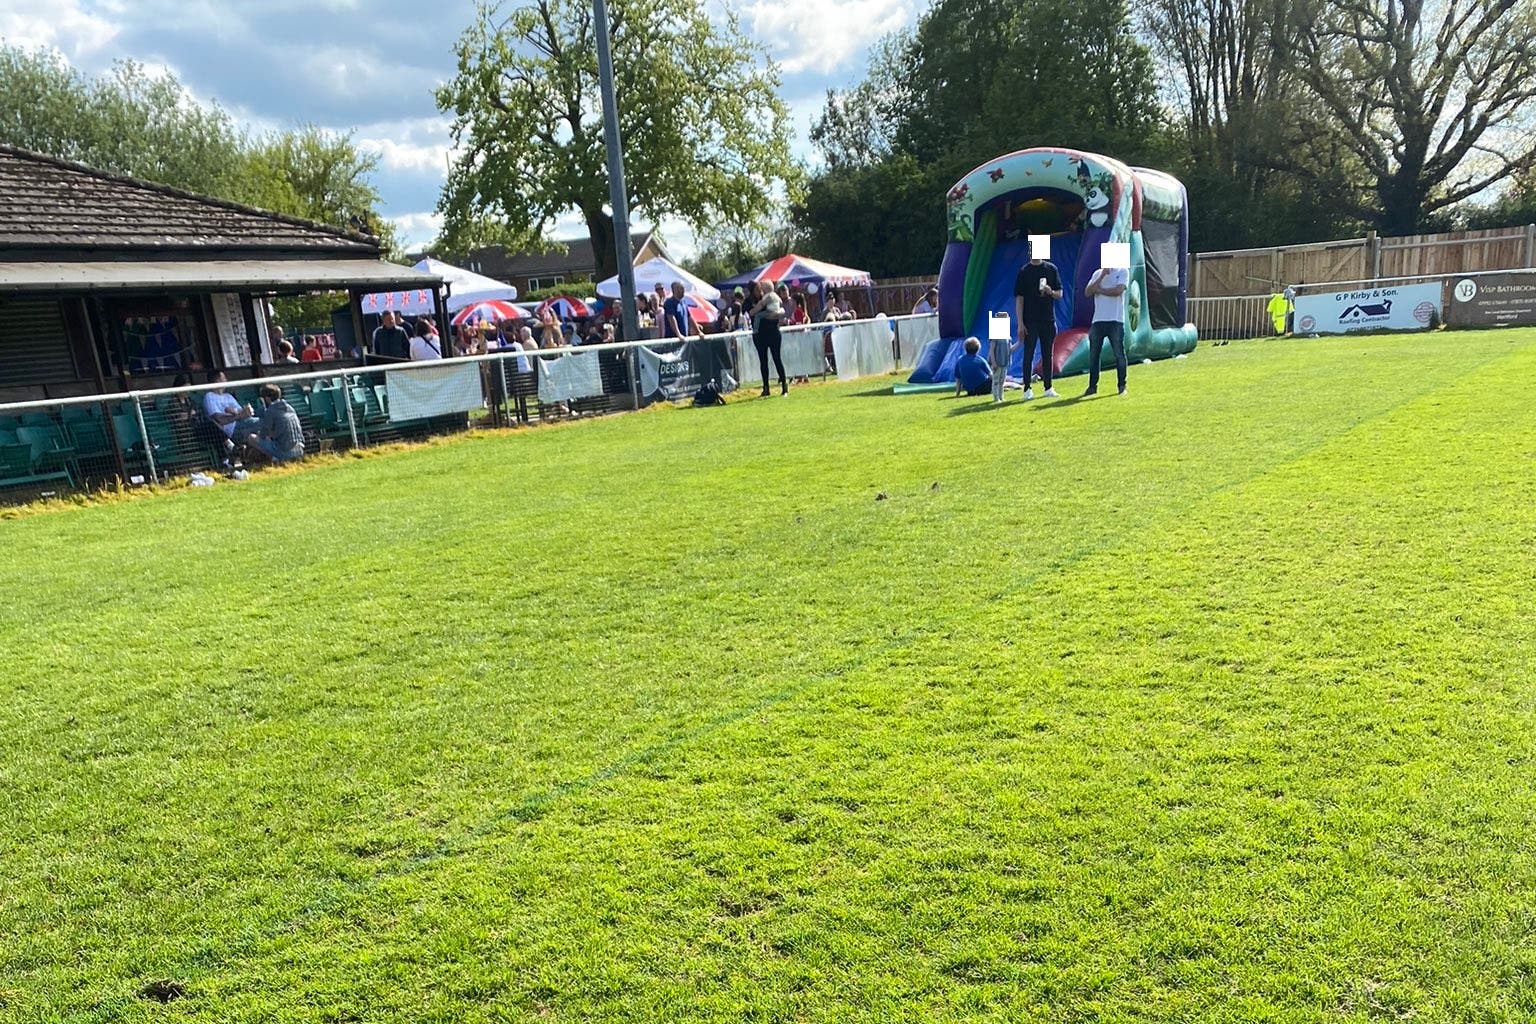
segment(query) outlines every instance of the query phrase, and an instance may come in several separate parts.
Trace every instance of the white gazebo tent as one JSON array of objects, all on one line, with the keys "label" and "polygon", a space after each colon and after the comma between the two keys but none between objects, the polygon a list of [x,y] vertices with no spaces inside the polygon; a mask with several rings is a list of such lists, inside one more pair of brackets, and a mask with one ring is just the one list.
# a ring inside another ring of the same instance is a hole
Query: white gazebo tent
[{"label": "white gazebo tent", "polygon": [[[658,283],[670,294],[671,283],[681,281],[687,294],[712,303],[722,296],[718,289],[663,257],[658,256],[634,266],[635,286],[638,294],[651,294]],[[618,276],[614,276],[599,283],[596,287],[597,296],[607,299],[618,299],[621,295]]]},{"label": "white gazebo tent", "polygon": [[[429,273],[442,279],[449,288],[445,306],[450,314],[477,303],[494,300],[514,301],[518,290],[511,285],[429,257],[415,264],[415,269]],[[428,289],[367,294],[361,298],[361,312],[368,315],[392,311],[414,316],[434,313],[433,294]]]}]

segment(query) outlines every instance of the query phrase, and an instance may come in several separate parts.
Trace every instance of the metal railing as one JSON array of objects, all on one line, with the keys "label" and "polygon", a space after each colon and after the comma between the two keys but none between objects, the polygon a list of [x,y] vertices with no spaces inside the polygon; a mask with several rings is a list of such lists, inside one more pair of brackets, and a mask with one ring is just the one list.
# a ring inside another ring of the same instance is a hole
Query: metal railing
[{"label": "metal railing", "polygon": [[[610,414],[658,401],[692,398],[692,383],[685,392],[661,387],[645,393],[658,376],[642,369],[666,364],[682,347],[676,340],[646,340],[523,351],[503,351],[438,360],[311,370],[216,383],[0,404],[0,504],[77,492],[153,484],[194,474],[228,472],[260,460],[246,440],[262,407],[257,391],[274,384],[300,420],[305,454],[367,447],[477,428],[514,426]],[[914,361],[921,342],[936,335],[935,316],[890,318],[783,328],[786,368],[794,378],[843,378],[889,372]],[[689,340],[709,346],[721,390],[754,384],[761,371],[749,333],[731,333]],[[208,416],[209,393],[226,389],[240,407],[244,421],[221,427]]]},{"label": "metal railing", "polygon": [[1264,295],[1231,297],[1193,298],[1188,299],[1188,318],[1197,326],[1201,340],[1224,341],[1271,336],[1276,335],[1267,307],[1271,297]]}]

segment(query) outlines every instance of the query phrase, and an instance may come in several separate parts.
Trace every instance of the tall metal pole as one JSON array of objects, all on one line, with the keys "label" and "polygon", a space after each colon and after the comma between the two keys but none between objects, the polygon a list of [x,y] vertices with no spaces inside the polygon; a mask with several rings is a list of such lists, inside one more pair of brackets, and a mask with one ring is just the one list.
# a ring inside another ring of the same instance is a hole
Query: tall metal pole
[{"label": "tall metal pole", "polygon": [[614,87],[609,22],[606,0],[593,0],[604,130],[610,185],[610,200],[613,213],[614,240],[621,296],[621,312],[624,340],[639,341],[639,329],[635,298],[635,287],[628,217],[628,205]]}]

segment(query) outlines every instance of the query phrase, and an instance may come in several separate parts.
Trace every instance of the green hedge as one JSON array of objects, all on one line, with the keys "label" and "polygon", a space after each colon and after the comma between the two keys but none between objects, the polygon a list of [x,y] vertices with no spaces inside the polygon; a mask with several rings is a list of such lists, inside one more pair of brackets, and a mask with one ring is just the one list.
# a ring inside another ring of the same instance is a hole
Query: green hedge
[{"label": "green hedge", "polygon": [[552,287],[533,290],[519,294],[518,302],[536,302],[557,295],[566,295],[581,299],[595,296],[595,283],[589,279],[568,281]]}]

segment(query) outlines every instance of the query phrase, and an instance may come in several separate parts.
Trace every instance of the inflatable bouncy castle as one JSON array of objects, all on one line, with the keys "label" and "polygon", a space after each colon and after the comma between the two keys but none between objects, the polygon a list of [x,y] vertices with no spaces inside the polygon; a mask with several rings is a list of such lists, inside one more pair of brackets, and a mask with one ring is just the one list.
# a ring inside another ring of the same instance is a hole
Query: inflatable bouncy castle
[{"label": "inflatable bouncy castle", "polygon": [[[1051,355],[1055,376],[1086,372],[1093,300],[1083,292],[1088,278],[1100,266],[1100,246],[1106,242],[1130,243],[1131,283],[1125,298],[1125,342],[1131,363],[1190,352],[1198,340],[1195,326],[1186,322],[1187,286],[1184,273],[1188,246],[1188,212],[1185,188],[1165,173],[1130,167],[1107,157],[1065,149],[1034,148],[999,157],[975,169],[948,191],[948,242],[939,274],[939,338],[924,350],[909,381],[914,385],[952,383],[965,336],[988,339],[988,319],[994,311],[1015,316],[1014,280],[1021,266],[1030,259],[1028,235],[1050,235],[1050,260],[1058,269],[1064,294],[1055,304],[1057,334]],[[1022,382],[1029,378],[1016,350],[1008,377]],[[1113,352],[1106,344],[1101,357],[1103,367],[1113,366]]]}]

